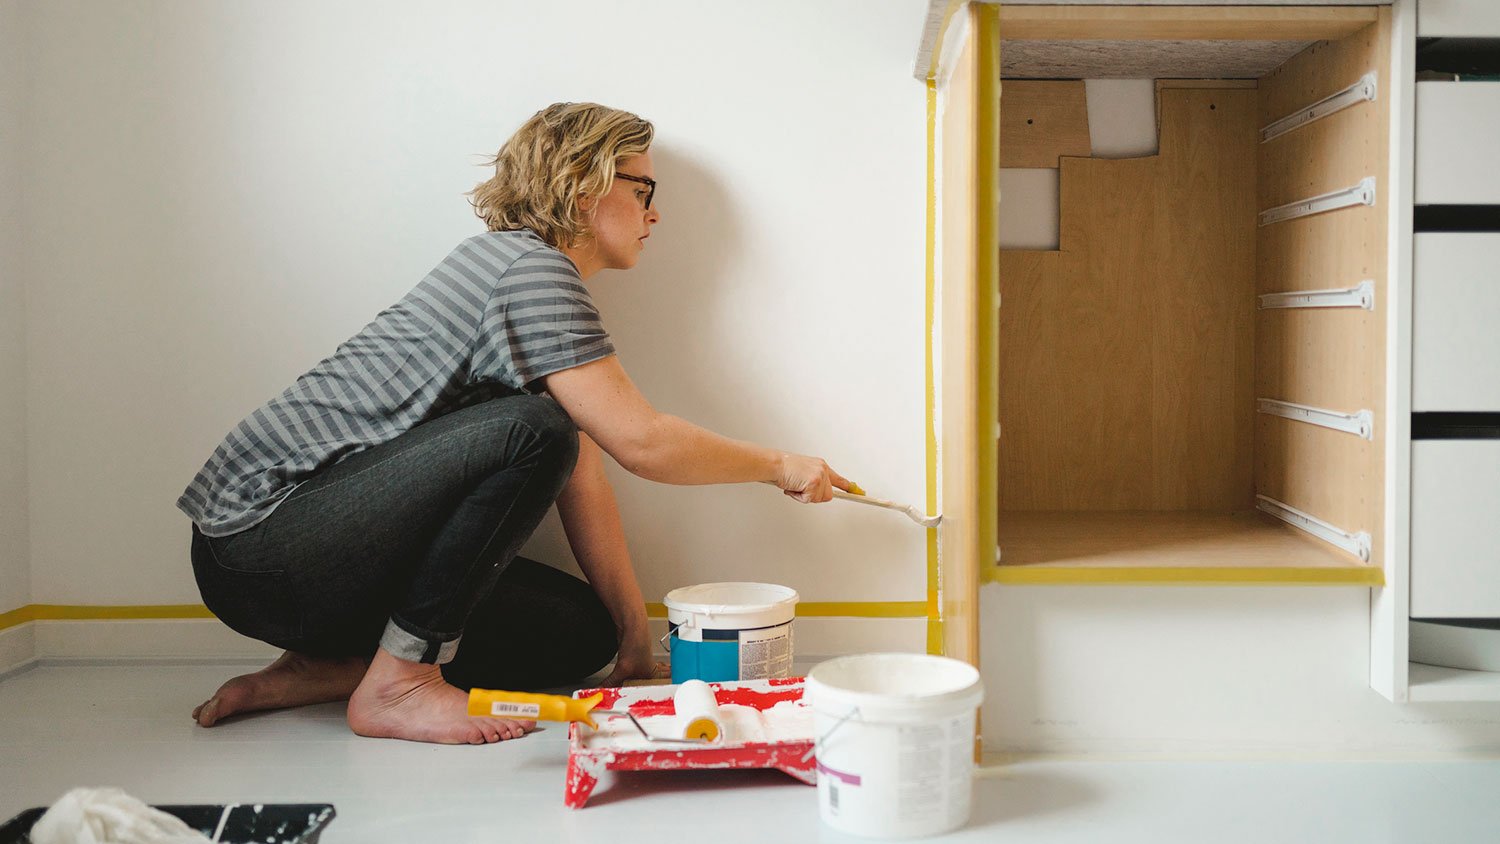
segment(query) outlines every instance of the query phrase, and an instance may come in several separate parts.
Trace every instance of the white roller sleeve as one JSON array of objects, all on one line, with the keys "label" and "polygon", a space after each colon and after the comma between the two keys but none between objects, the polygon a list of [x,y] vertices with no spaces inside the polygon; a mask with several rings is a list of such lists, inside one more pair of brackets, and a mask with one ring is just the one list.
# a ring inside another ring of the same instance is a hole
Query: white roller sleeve
[{"label": "white roller sleeve", "polygon": [[63,795],[34,825],[27,840],[40,844],[196,844],[208,844],[209,839],[177,818],[154,808],[116,788],[76,788]]},{"label": "white roller sleeve", "polygon": [[705,720],[713,725],[714,739],[721,742],[726,740],[726,722],[719,710],[713,690],[706,682],[697,679],[684,682],[675,693],[674,702],[679,734],[684,738],[697,738],[703,735],[702,724]]}]

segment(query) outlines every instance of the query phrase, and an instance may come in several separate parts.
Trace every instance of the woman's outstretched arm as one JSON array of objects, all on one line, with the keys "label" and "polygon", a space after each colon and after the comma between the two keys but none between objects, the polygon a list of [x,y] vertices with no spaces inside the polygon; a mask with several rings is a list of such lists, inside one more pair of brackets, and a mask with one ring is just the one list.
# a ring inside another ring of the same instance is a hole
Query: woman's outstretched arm
[{"label": "woman's outstretched arm", "polygon": [[681,485],[772,481],[796,500],[811,503],[828,501],[834,487],[847,491],[849,482],[819,458],[787,453],[752,443],[730,439],[674,416],[656,411],[634,385],[615,355],[549,375],[544,380],[547,391],[560,403],[580,429],[626,469],[639,477],[658,482]]}]

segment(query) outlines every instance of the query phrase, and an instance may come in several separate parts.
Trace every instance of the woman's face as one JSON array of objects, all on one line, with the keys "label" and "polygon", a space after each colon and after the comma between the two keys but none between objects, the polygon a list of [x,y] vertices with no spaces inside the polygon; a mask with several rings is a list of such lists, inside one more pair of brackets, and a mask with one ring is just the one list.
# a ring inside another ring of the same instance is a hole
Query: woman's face
[{"label": "woman's face", "polygon": [[641,155],[622,159],[616,167],[617,175],[607,193],[601,197],[592,221],[594,243],[585,246],[584,250],[598,268],[629,269],[636,263],[652,228],[661,219],[653,197],[650,210],[646,208],[647,198],[652,189],[649,185],[620,178],[619,174],[654,180],[654,168],[649,151]]}]

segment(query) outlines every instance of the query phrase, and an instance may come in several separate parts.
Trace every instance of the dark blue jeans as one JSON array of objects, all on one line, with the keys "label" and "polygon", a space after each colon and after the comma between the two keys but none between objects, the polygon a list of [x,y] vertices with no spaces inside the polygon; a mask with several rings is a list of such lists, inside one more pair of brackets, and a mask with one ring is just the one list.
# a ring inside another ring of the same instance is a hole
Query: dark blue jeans
[{"label": "dark blue jeans", "polygon": [[283,648],[318,656],[370,656],[378,646],[405,660],[443,664],[444,675],[455,685],[513,689],[563,685],[587,676],[612,660],[618,644],[613,618],[591,588],[580,579],[515,555],[554,502],[571,475],[578,453],[578,432],[568,416],[550,397],[514,396],[483,402],[422,424],[391,441],[351,455],[304,482],[264,520],[248,530],[214,539],[193,530],[192,563],[205,605],[234,630]]}]

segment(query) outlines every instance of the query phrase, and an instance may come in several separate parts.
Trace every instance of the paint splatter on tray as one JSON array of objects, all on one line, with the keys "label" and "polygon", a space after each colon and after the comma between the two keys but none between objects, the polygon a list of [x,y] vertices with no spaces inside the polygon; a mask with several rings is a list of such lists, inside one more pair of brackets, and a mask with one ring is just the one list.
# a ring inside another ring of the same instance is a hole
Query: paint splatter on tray
[{"label": "paint splatter on tray", "polygon": [[[812,715],[803,700],[803,678],[710,683],[726,728],[723,742],[700,745],[654,743],[641,736],[627,718],[612,718],[602,721],[598,732],[576,722],[570,726],[570,748],[564,804],[579,809],[588,801],[604,771],[737,769],[776,768],[807,784],[815,784]],[[631,712],[652,737],[681,737],[680,724],[674,709],[675,686],[651,686],[619,689],[593,689],[576,692],[575,698],[603,692],[600,708]]]}]

